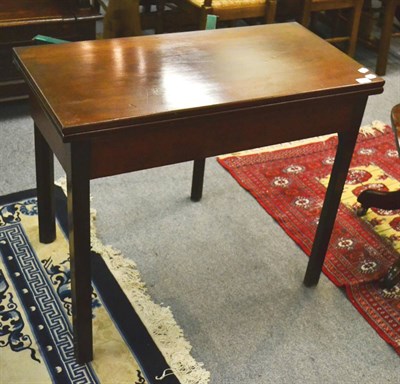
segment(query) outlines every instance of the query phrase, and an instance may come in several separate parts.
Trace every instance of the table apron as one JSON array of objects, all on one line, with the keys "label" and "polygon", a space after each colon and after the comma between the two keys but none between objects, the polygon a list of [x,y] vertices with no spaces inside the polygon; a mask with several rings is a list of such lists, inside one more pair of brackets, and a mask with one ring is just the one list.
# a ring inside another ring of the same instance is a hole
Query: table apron
[{"label": "table apron", "polygon": [[[145,125],[112,130],[105,132],[83,136],[81,142],[86,142],[90,151],[90,179],[103,177],[187,161],[205,158],[222,154],[334,133],[357,129],[369,95],[354,93],[301,100],[258,107],[205,115],[182,119],[169,120]],[[58,129],[35,96],[31,94],[32,117],[52,150],[65,170],[68,170],[69,148],[77,139],[70,143],[65,143]]]},{"label": "table apron", "polygon": [[249,149],[354,129],[358,130],[367,100],[366,95],[338,96],[284,103],[258,108],[186,119],[164,122],[156,126],[134,129],[124,132],[115,132],[91,140],[91,159],[90,170],[91,178],[96,178],[209,157],[232,152]]}]

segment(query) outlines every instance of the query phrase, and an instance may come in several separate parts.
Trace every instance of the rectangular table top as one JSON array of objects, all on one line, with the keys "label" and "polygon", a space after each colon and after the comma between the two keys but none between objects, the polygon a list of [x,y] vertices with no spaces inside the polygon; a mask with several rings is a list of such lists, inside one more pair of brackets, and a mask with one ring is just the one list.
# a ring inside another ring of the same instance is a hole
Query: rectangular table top
[{"label": "rectangular table top", "polygon": [[303,99],[360,92],[371,94],[382,92],[384,81],[379,78],[367,78],[361,70],[361,65],[297,23],[278,24],[180,33],[80,42],[66,44],[15,48],[16,61],[31,87],[39,98],[65,141],[72,136],[82,133],[96,135],[96,131],[101,131],[145,123],[218,112]]}]

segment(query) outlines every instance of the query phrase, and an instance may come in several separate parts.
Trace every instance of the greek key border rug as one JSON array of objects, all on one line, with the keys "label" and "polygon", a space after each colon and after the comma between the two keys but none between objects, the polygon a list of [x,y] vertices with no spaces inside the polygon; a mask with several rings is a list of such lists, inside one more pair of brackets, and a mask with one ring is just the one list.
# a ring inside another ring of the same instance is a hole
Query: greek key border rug
[{"label": "greek key border rug", "polygon": [[[376,122],[376,127],[372,126],[362,131],[373,135],[360,134],[353,157],[324,265],[323,271],[335,285],[344,288],[350,301],[382,338],[400,354],[400,283],[390,290],[382,289],[378,283],[390,266],[400,255],[400,210],[391,210],[369,209],[367,214],[360,219],[357,215],[357,197],[361,191],[369,188],[383,190],[397,190],[400,185],[400,162],[395,146],[394,135],[390,128]],[[242,187],[246,189],[300,247],[308,256],[310,254],[337,146],[337,136],[332,136],[326,139],[300,145],[293,143],[285,148],[266,148],[223,156],[217,159],[221,165],[226,168]]]},{"label": "greek key border rug", "polygon": [[92,220],[92,243],[93,295],[92,299],[94,346],[94,361],[85,365],[78,365],[74,358],[71,319],[71,301],[69,261],[67,235],[66,199],[61,187],[56,187],[57,239],[52,244],[41,244],[38,240],[36,191],[32,189],[0,198],[0,383],[28,383],[32,384],[59,383],[122,383],[139,384],[149,383],[178,384],[206,384],[209,380],[209,373],[190,356],[190,345],[184,338],[169,309],[157,305],[152,302],[134,264],[125,259],[111,247],[104,247],[97,238]]}]

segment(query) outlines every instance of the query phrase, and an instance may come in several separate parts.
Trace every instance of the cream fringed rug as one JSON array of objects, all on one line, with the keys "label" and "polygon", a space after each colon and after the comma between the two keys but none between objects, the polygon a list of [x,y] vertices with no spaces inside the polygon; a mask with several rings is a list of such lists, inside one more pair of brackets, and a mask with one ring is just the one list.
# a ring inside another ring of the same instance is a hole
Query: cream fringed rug
[{"label": "cream fringed rug", "polygon": [[56,187],[57,215],[57,240],[50,244],[41,244],[38,240],[37,215],[37,203],[34,189],[0,198],[0,383],[27,383],[31,384],[60,383],[86,383],[141,384],[146,383],[177,384],[205,384],[209,382],[209,373],[190,356],[191,346],[185,339],[169,308],[162,307],[152,302],[133,262],[124,259],[121,254],[110,247],[103,246],[96,236],[94,225],[94,213],[92,223],[92,261],[94,294],[92,301],[94,345],[94,361],[86,365],[79,365],[74,361],[71,319],[71,305],[68,245],[66,238],[67,228],[65,196],[61,188]]}]

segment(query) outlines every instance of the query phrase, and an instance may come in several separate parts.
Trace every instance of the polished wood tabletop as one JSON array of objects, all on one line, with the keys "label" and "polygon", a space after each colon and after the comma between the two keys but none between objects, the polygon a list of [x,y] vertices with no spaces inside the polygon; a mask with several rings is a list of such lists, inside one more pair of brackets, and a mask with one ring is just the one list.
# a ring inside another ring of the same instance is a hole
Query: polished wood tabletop
[{"label": "polished wood tabletop", "polygon": [[381,93],[382,79],[375,79],[367,83],[360,83],[356,80],[363,77],[358,63],[296,23],[277,25],[235,28],[212,31],[204,31],[82,42],[57,46],[47,46],[16,49],[21,68],[27,78],[31,79],[36,91],[44,100],[65,141],[73,140],[74,135],[88,134],[122,125],[129,125],[180,117],[245,107],[334,94],[338,92],[343,94],[361,90],[375,90]]},{"label": "polished wood tabletop", "polygon": [[55,236],[53,153],[57,157],[67,174],[68,203],[74,341],[77,360],[81,363],[92,360],[90,229],[90,179],[186,161],[194,160],[191,199],[198,202],[202,195],[205,157],[331,133],[338,133],[339,143],[304,282],[308,286],[317,284],[325,257],[347,173],[368,97],[383,92],[384,80],[377,77],[352,59],[297,23],[281,24],[82,42],[52,46],[15,48],[15,60],[31,90],[31,112],[34,122],[40,242],[52,242]]}]

